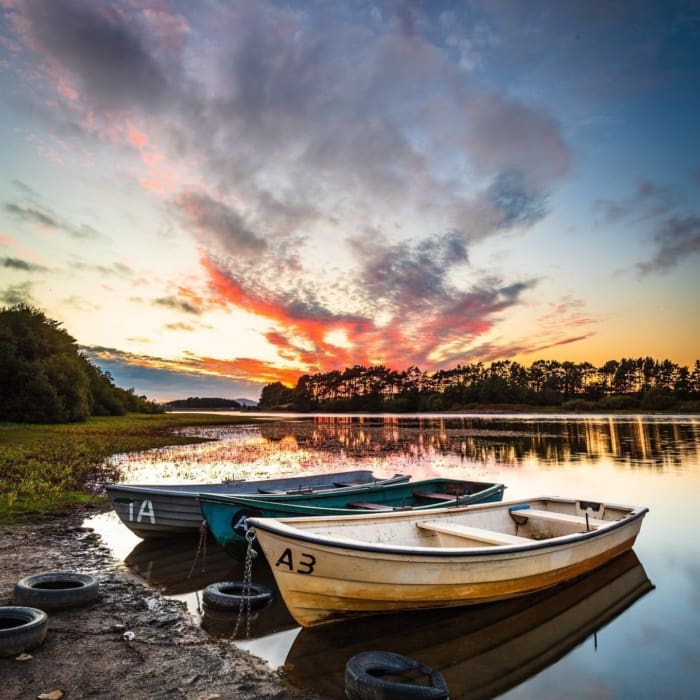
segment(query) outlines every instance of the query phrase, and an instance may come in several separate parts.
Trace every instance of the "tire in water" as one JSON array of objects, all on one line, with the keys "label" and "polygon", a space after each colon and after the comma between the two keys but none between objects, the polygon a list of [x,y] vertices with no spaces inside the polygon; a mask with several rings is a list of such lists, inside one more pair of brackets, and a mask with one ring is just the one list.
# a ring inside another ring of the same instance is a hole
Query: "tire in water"
[{"label": "tire in water", "polygon": [[228,582],[213,583],[206,587],[203,593],[203,603],[209,607],[221,610],[238,610],[242,604],[247,605],[249,600],[251,610],[263,608],[273,601],[273,593],[270,588],[257,584],[251,584],[247,586],[242,582]]},{"label": "tire in water", "polygon": [[[345,670],[345,691],[349,700],[448,700],[449,696],[447,684],[442,674],[410,658],[392,652],[378,651],[367,651],[354,656],[347,662]],[[400,677],[411,673],[411,679],[406,682],[384,680],[384,676]],[[426,677],[427,685],[415,682],[416,672]]]}]

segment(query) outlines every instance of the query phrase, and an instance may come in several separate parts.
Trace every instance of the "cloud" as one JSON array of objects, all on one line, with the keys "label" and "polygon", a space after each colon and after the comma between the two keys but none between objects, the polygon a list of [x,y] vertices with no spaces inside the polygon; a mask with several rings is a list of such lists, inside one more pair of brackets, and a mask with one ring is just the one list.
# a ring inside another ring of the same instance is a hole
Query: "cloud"
[{"label": "cloud", "polygon": [[73,295],[62,300],[61,304],[66,306],[75,310],[89,312],[100,310],[100,306],[96,304],[92,301],[79,296]]},{"label": "cloud", "polygon": [[458,231],[440,236],[433,236],[414,243],[386,244],[371,235],[357,238],[351,241],[352,248],[364,267],[359,275],[363,286],[375,305],[385,305],[395,311],[403,311],[412,308],[415,313],[422,309],[452,303],[453,298],[447,286],[447,275],[450,269],[468,262],[467,242]]},{"label": "cloud", "polygon": [[0,259],[0,263],[4,267],[27,272],[46,272],[49,268],[39,264],[30,262],[16,258],[5,257]]},{"label": "cloud", "polygon": [[195,305],[186,299],[171,296],[169,297],[162,297],[154,300],[153,303],[156,305],[162,306],[189,314],[196,315],[203,313],[203,309]]},{"label": "cloud", "polygon": [[593,212],[602,215],[604,223],[613,224],[627,220],[636,223],[657,218],[669,213],[676,203],[674,194],[671,189],[649,180],[643,179],[638,182],[632,196],[620,200],[598,199],[593,202]]},{"label": "cloud", "polygon": [[488,189],[488,198],[496,209],[502,215],[497,227],[506,229],[520,225],[531,226],[544,217],[546,213],[546,197],[535,193],[527,186],[525,174],[520,170],[507,170],[498,174]]},{"label": "cloud", "polygon": [[194,228],[199,237],[209,244],[219,245],[230,254],[252,254],[262,252],[266,246],[265,240],[254,233],[247,225],[241,215],[228,205],[215,200],[205,193],[184,192],[175,200],[174,205],[185,225]]},{"label": "cloud", "polygon": [[123,279],[132,279],[135,275],[134,270],[127,265],[118,261],[113,262],[109,264],[101,264],[90,262],[86,262],[82,260],[71,260],[68,264],[71,269],[82,271],[96,272],[103,277],[115,277]]},{"label": "cloud", "polygon": [[46,3],[41,0],[25,0],[18,26],[25,41],[38,53],[43,56],[65,85],[104,109],[163,106],[168,92],[168,82],[166,74],[149,49],[149,39],[122,9],[101,2],[85,3],[78,0],[64,0]]},{"label": "cloud", "polygon": [[26,304],[35,305],[36,303],[31,293],[32,285],[28,281],[13,285],[8,285],[5,289],[0,292],[0,301],[4,304],[10,306],[18,304]]},{"label": "cloud", "polygon": [[[33,61],[25,73],[28,106],[41,112],[55,130],[90,153],[128,153],[159,176],[119,173],[137,182],[163,185],[159,193],[178,192],[164,200],[167,211],[197,241],[210,288],[200,295],[184,287],[168,291],[149,303],[194,317],[229,304],[256,315],[268,325],[263,333],[283,363],[321,370],[355,363],[441,364],[478,344],[507,310],[518,306],[538,281],[477,275],[469,269],[469,249],[476,241],[533,226],[546,215],[549,194],[569,173],[572,155],[560,124],[547,108],[487,85],[479,75],[480,58],[498,42],[487,26],[455,25],[448,17],[416,5],[385,3],[369,14],[365,7],[263,2],[205,3],[183,17],[164,5],[30,0],[13,11],[14,25]],[[9,204],[13,216],[74,235],[90,230],[70,225],[48,209],[32,204]],[[131,270],[104,264],[102,274],[129,277]],[[166,164],[183,164],[177,178]]]},{"label": "cloud", "polygon": [[102,237],[100,233],[92,227],[85,224],[75,225],[60,219],[57,215],[47,209],[35,204],[25,204],[5,203],[4,207],[6,211],[21,221],[32,224],[38,224],[42,227],[59,231],[67,234],[73,238],[82,240],[91,239],[97,239]]},{"label": "cloud", "polygon": [[147,355],[125,352],[115,348],[100,346],[80,346],[80,350],[86,354],[97,366],[111,374],[117,386],[128,388],[136,386],[153,399],[161,401],[195,395],[206,395],[230,398],[241,396],[257,400],[263,385],[276,381],[295,382],[298,375],[290,370],[277,369],[273,366],[248,358],[237,358],[226,360],[192,356],[186,356],[176,360]]},{"label": "cloud", "polygon": [[219,299],[268,321],[271,325],[265,336],[283,358],[310,372],[326,371],[354,364],[373,364],[380,362],[402,367],[414,364],[440,367],[453,360],[453,355],[445,348],[458,342],[463,347],[475,342],[479,336],[491,330],[498,315],[521,302],[521,296],[536,285],[536,280],[506,284],[494,278],[482,280],[465,291],[447,283],[447,274],[452,267],[466,261],[466,246],[458,233],[426,240],[414,246],[386,246],[383,251],[380,243],[363,250],[365,268],[362,272],[365,311],[361,313],[335,312],[318,302],[309,303],[295,296],[272,294],[262,287],[252,288],[242,281],[237,281],[221,266],[205,258],[202,263],[210,278],[212,294]]},{"label": "cloud", "polygon": [[655,255],[649,260],[638,264],[637,269],[642,276],[657,272],[666,272],[682,262],[686,261],[689,256],[700,254],[700,217],[693,216],[683,218],[673,217],[664,222],[656,231],[653,237],[657,250]]},{"label": "cloud", "polygon": [[46,213],[42,212],[31,206],[21,206],[10,203],[6,203],[5,208],[9,213],[22,220],[38,223],[48,228],[56,229],[61,228],[60,224],[53,217]]},{"label": "cloud", "polygon": [[195,332],[197,329],[197,327],[186,323],[179,322],[177,323],[170,323],[165,325],[165,329],[179,332]]}]

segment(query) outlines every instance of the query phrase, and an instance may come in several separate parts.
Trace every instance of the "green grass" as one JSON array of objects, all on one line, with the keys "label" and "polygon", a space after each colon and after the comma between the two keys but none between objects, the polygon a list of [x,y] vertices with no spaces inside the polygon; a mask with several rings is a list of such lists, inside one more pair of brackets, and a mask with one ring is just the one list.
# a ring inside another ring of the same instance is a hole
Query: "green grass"
[{"label": "green grass", "polygon": [[104,496],[98,495],[96,485],[115,478],[107,462],[110,456],[118,453],[139,451],[163,446],[204,442],[204,439],[174,435],[171,429],[189,426],[251,423],[255,421],[255,417],[208,414],[168,413],[151,415],[131,414],[121,417],[106,417],[92,418],[83,423],[47,425],[0,423],[0,525],[19,522],[63,511],[80,504],[104,502]]}]

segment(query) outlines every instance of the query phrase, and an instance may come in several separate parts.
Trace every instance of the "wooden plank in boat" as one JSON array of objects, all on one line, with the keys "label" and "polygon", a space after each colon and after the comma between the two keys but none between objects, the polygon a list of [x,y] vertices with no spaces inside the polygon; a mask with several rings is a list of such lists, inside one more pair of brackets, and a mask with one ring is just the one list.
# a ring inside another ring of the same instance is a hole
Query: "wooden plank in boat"
[{"label": "wooden plank in boat", "polygon": [[442,493],[433,493],[417,491],[413,493],[415,497],[424,499],[428,500],[445,501],[453,501],[460,497],[457,495],[453,495]]},{"label": "wooden plank in boat", "polygon": [[491,530],[454,523],[444,523],[440,521],[424,521],[416,524],[419,529],[427,530],[431,531],[483,542],[490,544],[505,545],[527,544],[533,542],[530,539]]},{"label": "wooden plank in boat", "polygon": [[[542,510],[538,509],[526,508],[512,511],[513,515],[559,523],[584,527],[586,526],[586,517],[572,514],[566,514],[553,511]],[[609,524],[609,521],[588,517],[588,524],[589,528],[598,528]]]},{"label": "wooden plank in boat", "polygon": [[370,510],[388,510],[388,506],[369,502],[353,502],[347,504],[348,509],[349,508],[363,509]]},{"label": "wooden plank in boat", "polygon": [[[567,514],[551,511],[528,508],[511,512],[512,515],[564,524],[581,527],[585,527],[587,522],[586,517],[572,514]],[[610,524],[610,521],[588,517],[588,526],[595,529]]]}]

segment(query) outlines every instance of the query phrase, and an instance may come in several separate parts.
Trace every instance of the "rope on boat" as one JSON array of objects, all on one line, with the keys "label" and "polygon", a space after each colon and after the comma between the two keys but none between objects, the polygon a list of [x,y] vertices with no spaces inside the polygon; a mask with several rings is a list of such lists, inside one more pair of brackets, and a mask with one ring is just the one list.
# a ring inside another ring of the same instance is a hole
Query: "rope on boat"
[{"label": "rope on boat", "polygon": [[207,530],[207,524],[205,520],[203,520],[200,526],[199,532],[200,534],[197,550],[189,572],[187,578],[191,578],[195,569],[196,564],[200,556],[200,552],[202,555],[202,572],[206,571],[206,552]]}]

